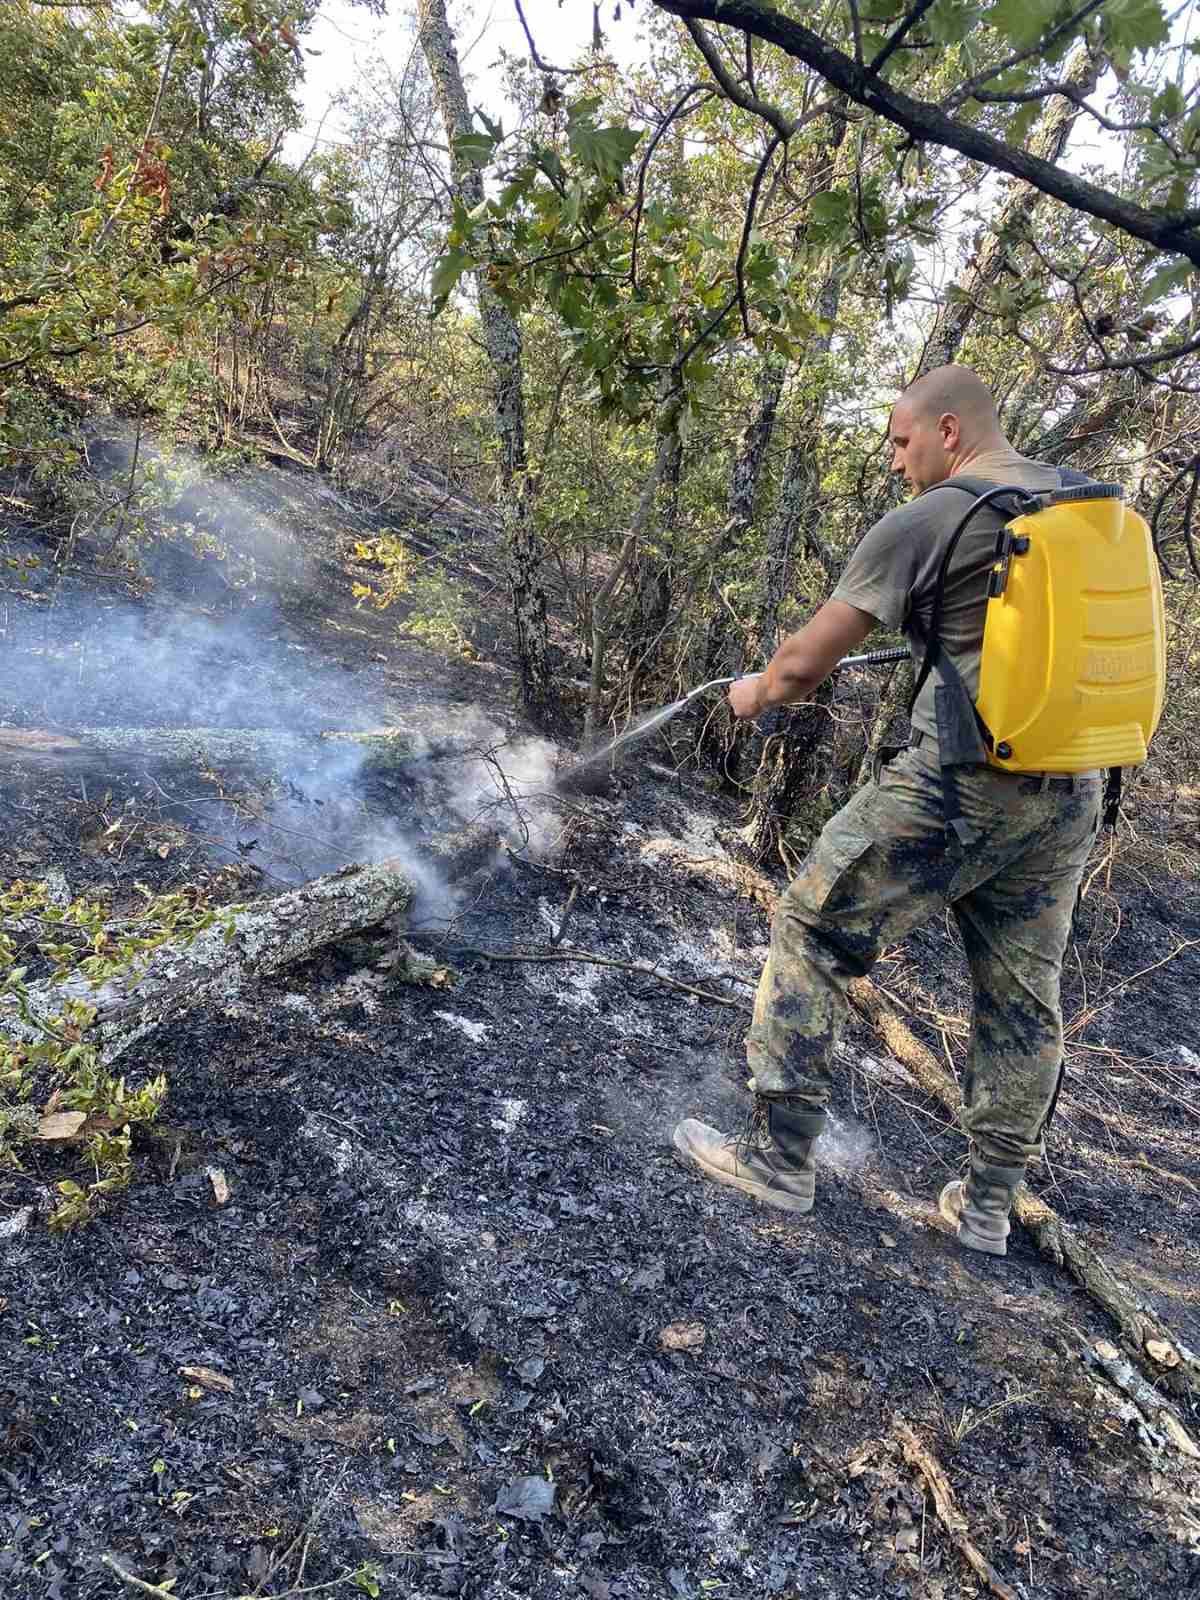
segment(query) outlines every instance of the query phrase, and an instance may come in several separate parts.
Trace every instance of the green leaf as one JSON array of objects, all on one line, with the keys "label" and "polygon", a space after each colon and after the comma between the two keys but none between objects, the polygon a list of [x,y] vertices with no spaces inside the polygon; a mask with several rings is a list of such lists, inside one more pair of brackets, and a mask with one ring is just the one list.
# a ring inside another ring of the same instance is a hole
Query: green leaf
[{"label": "green leaf", "polygon": [[1042,102],[1036,100],[1019,107],[1009,123],[1005,136],[1008,144],[1015,147],[1021,147],[1042,111]]},{"label": "green leaf", "polygon": [[1155,119],[1174,120],[1184,115],[1186,105],[1183,94],[1178,84],[1172,81],[1167,83],[1153,101],[1151,114]]},{"label": "green leaf", "polygon": [[498,144],[504,139],[503,128],[501,121],[493,121],[481,107],[475,107],[475,114],[484,125],[493,142]]},{"label": "green leaf", "polygon": [[924,18],[924,25],[935,42],[941,44],[956,44],[965,39],[979,20],[980,9],[977,5],[960,3],[956,0],[942,0],[942,3],[935,4]]},{"label": "green leaf", "polygon": [[815,195],[810,203],[808,235],[815,243],[832,242],[842,237],[848,228],[851,216],[851,197],[844,191],[829,190]]},{"label": "green leaf", "polygon": [[572,122],[568,127],[568,143],[574,158],[602,178],[611,181],[619,177],[642,137],[642,133],[624,126],[595,127],[585,122]]},{"label": "green leaf", "polygon": [[452,248],[436,261],[431,274],[430,289],[434,315],[438,314],[444,307],[449,296],[462,276],[472,265],[472,259],[466,252]]},{"label": "green leaf", "polygon": [[458,159],[473,167],[483,167],[491,160],[497,141],[488,133],[472,131],[456,135],[453,140],[453,150]]},{"label": "green leaf", "polygon": [[1159,0],[1107,0],[1100,17],[1106,43],[1127,50],[1145,50],[1164,43],[1169,35],[1169,25]]},{"label": "green leaf", "polygon": [[1143,306],[1148,306],[1170,293],[1183,288],[1196,270],[1186,258],[1167,262],[1152,277],[1141,292],[1140,301]]},{"label": "green leaf", "polygon": [[987,20],[1007,41],[1018,48],[1025,48],[1035,43],[1042,35],[1057,10],[1054,0],[994,0],[987,13]]}]

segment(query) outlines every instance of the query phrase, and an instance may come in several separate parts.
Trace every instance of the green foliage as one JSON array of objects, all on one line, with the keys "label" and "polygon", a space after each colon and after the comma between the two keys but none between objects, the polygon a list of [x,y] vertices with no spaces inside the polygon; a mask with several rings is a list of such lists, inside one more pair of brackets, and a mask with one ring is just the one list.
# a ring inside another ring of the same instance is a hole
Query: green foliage
[{"label": "green foliage", "polygon": [[135,410],[168,408],[188,369],[172,367],[181,344],[201,336],[216,315],[245,314],[253,291],[310,258],[329,218],[313,190],[272,163],[260,130],[264,123],[294,121],[291,91],[297,76],[294,13],[283,0],[223,0],[202,10],[170,0],[152,0],[138,20],[102,7],[85,14],[16,0],[0,11],[0,168],[4,173],[4,224],[0,254],[0,366],[6,392],[0,411],[0,464],[29,464],[44,478],[71,466],[70,446],[28,426],[30,418],[62,384]]},{"label": "green foliage", "polygon": [[[26,1147],[72,1149],[88,1177],[79,1180],[64,1178],[55,1185],[59,1201],[49,1225],[62,1231],[90,1218],[107,1197],[127,1186],[132,1174],[132,1129],[155,1121],[167,1094],[166,1079],[157,1076],[135,1090],[108,1071],[89,1032],[97,1014],[85,997],[109,981],[128,978],[169,938],[185,942],[214,921],[214,911],[188,894],[145,895],[139,914],[116,925],[106,922],[103,903],[79,897],[64,907],[53,903],[46,884],[15,881],[0,893],[0,1013],[17,1017],[34,1042],[24,1043],[0,1033],[0,1163],[19,1167]],[[29,964],[18,956],[18,938],[34,951],[50,981],[75,980],[79,997],[66,1000],[60,1014],[48,1017],[30,1007]]]},{"label": "green foliage", "polygon": [[418,562],[400,537],[390,533],[356,543],[355,552],[358,559],[376,565],[381,573],[377,581],[368,583],[357,581],[351,587],[358,604],[385,611],[401,600],[405,602],[405,616],[399,631],[448,653],[475,660],[476,654],[468,636],[471,613],[469,600],[458,583],[439,564]]}]

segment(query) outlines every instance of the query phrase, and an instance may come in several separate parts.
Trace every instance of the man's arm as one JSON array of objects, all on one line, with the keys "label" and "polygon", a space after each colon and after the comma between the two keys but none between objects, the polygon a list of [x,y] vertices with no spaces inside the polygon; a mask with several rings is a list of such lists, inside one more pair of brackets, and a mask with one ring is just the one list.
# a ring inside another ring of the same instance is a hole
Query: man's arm
[{"label": "man's arm", "polygon": [[840,659],[860,645],[877,624],[875,616],[836,598],[825,603],[806,625],[783,641],[764,673],[736,680],[729,690],[729,701],[735,716],[751,719],[770,707],[804,699],[833,671]]}]

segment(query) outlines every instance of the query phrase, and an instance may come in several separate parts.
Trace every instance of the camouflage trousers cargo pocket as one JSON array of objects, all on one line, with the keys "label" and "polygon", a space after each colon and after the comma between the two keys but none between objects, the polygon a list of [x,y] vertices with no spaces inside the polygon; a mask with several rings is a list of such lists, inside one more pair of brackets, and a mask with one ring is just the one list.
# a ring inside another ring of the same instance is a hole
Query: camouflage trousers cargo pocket
[{"label": "camouflage trousers cargo pocket", "polygon": [[803,868],[801,875],[789,888],[786,896],[801,899],[814,912],[823,913],[838,904],[840,890],[866,854],[873,848],[875,841],[864,833],[849,831],[834,831],[827,829],[819,838]]}]

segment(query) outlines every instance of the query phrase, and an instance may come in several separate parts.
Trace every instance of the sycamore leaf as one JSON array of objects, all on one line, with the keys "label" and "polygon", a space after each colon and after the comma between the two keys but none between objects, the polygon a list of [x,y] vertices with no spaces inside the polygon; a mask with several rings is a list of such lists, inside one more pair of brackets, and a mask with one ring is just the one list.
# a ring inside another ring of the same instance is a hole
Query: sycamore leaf
[{"label": "sycamore leaf", "polygon": [[453,141],[454,152],[460,159],[472,166],[481,167],[489,163],[495,148],[496,140],[489,134],[476,131],[457,134]]},{"label": "sycamore leaf", "polygon": [[851,197],[844,191],[829,190],[815,195],[811,201],[808,232],[815,242],[835,240],[843,234],[849,225],[851,213]]},{"label": "sycamore leaf", "polygon": [[1027,48],[1039,39],[1057,10],[1054,0],[994,0],[987,13],[987,20],[1007,41],[1018,48]]},{"label": "sycamore leaf", "polygon": [[1108,0],[1100,14],[1105,42],[1124,50],[1145,50],[1164,43],[1169,35],[1169,27],[1160,0]]},{"label": "sycamore leaf", "polygon": [[578,161],[604,179],[613,180],[617,179],[643,136],[639,131],[620,126],[597,128],[579,120],[569,125],[568,140],[572,154]]},{"label": "sycamore leaf", "polygon": [[1020,147],[1025,141],[1041,112],[1042,106],[1041,102],[1034,100],[1018,108],[1006,130],[1006,140],[1011,146]]}]

